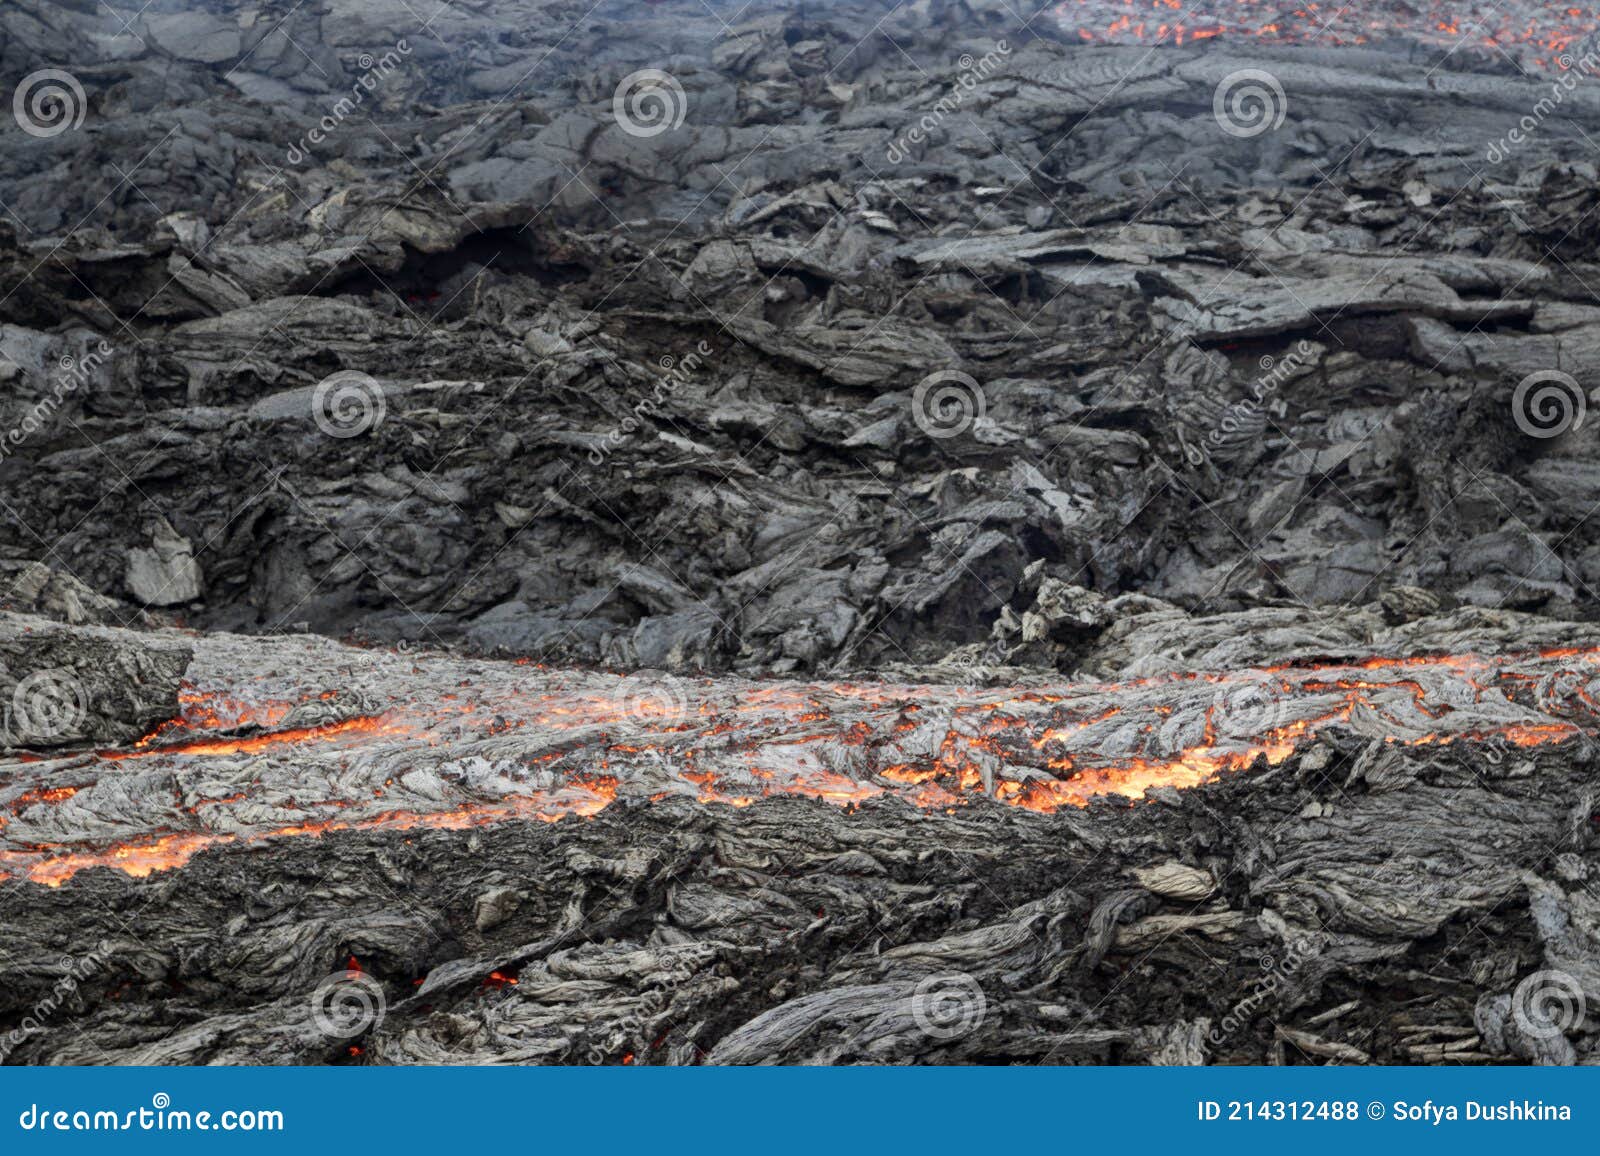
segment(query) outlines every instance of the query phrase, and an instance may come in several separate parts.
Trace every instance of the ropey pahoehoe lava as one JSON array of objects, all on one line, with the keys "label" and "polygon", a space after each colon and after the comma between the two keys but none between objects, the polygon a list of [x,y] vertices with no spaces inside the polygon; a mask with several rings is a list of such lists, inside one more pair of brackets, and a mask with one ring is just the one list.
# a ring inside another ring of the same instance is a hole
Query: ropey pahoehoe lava
[{"label": "ropey pahoehoe lava", "polygon": [[34,1064],[1593,1063],[1600,1058],[1600,302],[1599,7],[1529,0],[1044,0],[518,0],[422,6],[379,0],[3,0],[0,13],[0,1059]]},{"label": "ropey pahoehoe lava", "polygon": [[[87,868],[108,867],[136,876],[179,867],[199,851],[335,832],[411,827],[464,828],[514,820],[554,821],[595,815],[616,800],[689,795],[703,804],[740,807],[773,795],[804,796],[843,806],[890,794],[920,808],[945,809],[992,801],[1046,813],[1103,795],[1138,801],[1150,787],[1196,787],[1256,763],[1279,764],[1333,726],[1399,746],[1422,747],[1464,741],[1529,747],[1567,742],[1593,730],[1600,710],[1600,647],[1547,647],[1529,652],[1378,656],[1289,663],[1241,670],[1184,672],[1126,681],[995,688],[853,682],[752,681],[640,672],[626,676],[431,655],[274,643],[264,649],[273,673],[240,669],[240,645],[201,638],[177,716],[130,745],[54,756],[27,755],[0,792],[0,871],[55,887]],[[171,785],[167,792],[139,790],[156,779]]]}]

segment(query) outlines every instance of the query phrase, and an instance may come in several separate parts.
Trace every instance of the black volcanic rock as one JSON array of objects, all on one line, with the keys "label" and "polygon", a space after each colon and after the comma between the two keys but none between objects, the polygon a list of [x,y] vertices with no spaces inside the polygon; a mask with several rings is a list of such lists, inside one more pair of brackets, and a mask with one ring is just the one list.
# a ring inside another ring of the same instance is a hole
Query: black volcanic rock
[{"label": "black volcanic rock", "polygon": [[[0,1056],[31,1062],[768,1062],[1592,1062],[1596,1003],[1594,623],[1600,579],[1599,286],[1600,81],[1437,42],[1285,45],[1223,35],[1179,45],[1086,43],[1046,13],[1022,22],[1003,0],[452,2],[428,18],[389,0],[8,0],[0,16],[0,889],[13,939],[0,972]],[[321,997],[343,984],[389,1012],[361,1035],[328,1030]],[[1528,1019],[1529,982],[1557,973],[1580,1014],[1551,1033]],[[67,953],[77,993],[54,1022],[17,1034]],[[966,1031],[924,1021],[953,976]]]}]

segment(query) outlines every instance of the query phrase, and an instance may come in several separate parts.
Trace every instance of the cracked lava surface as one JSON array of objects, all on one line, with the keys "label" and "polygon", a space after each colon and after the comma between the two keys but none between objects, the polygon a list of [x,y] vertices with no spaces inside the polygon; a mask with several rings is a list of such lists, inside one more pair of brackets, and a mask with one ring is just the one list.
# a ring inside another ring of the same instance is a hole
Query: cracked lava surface
[{"label": "cracked lava surface", "polygon": [[1125,681],[1000,688],[875,683],[759,681],[546,669],[533,664],[354,649],[319,639],[263,640],[222,635],[199,638],[178,716],[127,747],[12,760],[0,792],[0,876],[57,887],[89,867],[109,867],[137,877],[180,866],[204,849],[355,830],[468,827],[517,820],[550,822],[592,816],[619,799],[649,801],[680,793],[714,806],[742,807],[769,795],[801,795],[844,807],[886,794],[933,811],[995,802],[1046,813],[1105,795],[1133,802],[1155,787],[1193,788],[1261,761],[1276,766],[1336,726],[1368,738],[1415,747],[1468,741],[1529,747],[1567,742],[1594,729],[1600,692],[1600,647],[1551,647],[1513,654],[1370,656],[1228,671],[1183,672]]}]

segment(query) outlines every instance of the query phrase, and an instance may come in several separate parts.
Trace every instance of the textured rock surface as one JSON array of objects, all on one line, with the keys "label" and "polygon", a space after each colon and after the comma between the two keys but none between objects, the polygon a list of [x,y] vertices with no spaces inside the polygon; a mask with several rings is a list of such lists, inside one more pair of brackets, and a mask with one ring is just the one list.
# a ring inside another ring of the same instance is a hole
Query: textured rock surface
[{"label": "textured rock surface", "polygon": [[[989,5],[766,7],[726,26],[699,0],[599,15],[537,2],[444,13],[423,29],[403,5],[262,3],[144,14],[138,41],[97,8],[21,2],[0,78],[93,45],[79,129],[2,136],[0,352],[16,370],[0,421],[30,432],[0,462],[7,505],[0,554],[13,567],[37,562],[136,608],[222,629],[311,629],[612,664],[786,672],[868,669],[983,643],[1014,664],[1073,669],[1072,629],[1048,624],[1059,586],[1156,596],[1189,611],[1374,605],[1401,586],[1462,603],[1585,619],[1600,572],[1594,422],[1546,438],[1518,384],[1531,374],[1566,373],[1577,389],[1544,400],[1582,406],[1600,368],[1587,137],[1600,131],[1593,85],[1578,85],[1509,161],[1481,159],[1548,87],[1467,49],[1422,67],[1405,53],[1214,42],[1192,48],[1078,47]],[[1253,136],[1226,132],[1213,98],[1241,70],[1278,78],[1282,124]],[[683,91],[645,88],[683,118],[655,136],[630,135],[613,99],[625,74],[664,65]],[[98,177],[111,161],[131,176],[111,189]]]},{"label": "textured rock surface", "polygon": [[[1337,658],[1306,628],[1254,617],[1201,624],[1302,657],[1273,669],[1192,670],[1156,650],[1165,675],[1015,688],[784,683],[589,674],[418,653],[354,651],[323,641],[201,637],[179,718],[126,748],[3,766],[0,871],[13,942],[1,974],[0,1024],[16,1025],[67,976],[74,993],[50,1023],[12,1038],[19,1061],[140,1063],[263,1062],[999,1062],[1574,1061],[1592,1058],[1597,1039],[1581,1006],[1599,997],[1600,908],[1594,904],[1594,694],[1600,693],[1600,645],[1557,646],[1571,625],[1470,613],[1423,628],[1347,621],[1348,654]],[[1441,653],[1442,645],[1500,632],[1542,651]],[[1171,618],[1123,644],[1140,651],[1191,627]],[[1562,997],[1579,1012],[1553,1024],[1533,1012]],[[1112,648],[1097,661],[1132,670]]]},{"label": "textured rock surface", "polygon": [[[1594,1062],[1596,1055],[1595,605],[1600,573],[1600,425],[1587,411],[1600,376],[1598,80],[1438,34],[1349,48],[1232,37],[1112,46],[994,0],[503,2],[415,6],[380,0],[9,0],[0,20],[0,403],[0,907],[0,1055],[21,1062]],[[1248,82],[1257,122],[1229,101]]]},{"label": "textured rock surface", "polygon": [[68,629],[46,619],[0,614],[0,708],[5,714],[0,743],[7,747],[34,748],[63,747],[86,743],[116,743],[136,739],[177,713],[180,683],[191,660],[191,649],[185,640],[112,629]]}]

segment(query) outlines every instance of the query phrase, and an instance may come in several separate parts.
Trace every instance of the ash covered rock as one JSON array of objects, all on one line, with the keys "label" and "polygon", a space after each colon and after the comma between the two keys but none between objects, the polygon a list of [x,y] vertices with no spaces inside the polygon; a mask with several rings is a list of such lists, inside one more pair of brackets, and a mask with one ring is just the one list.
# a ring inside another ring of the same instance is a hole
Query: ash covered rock
[{"label": "ash covered rock", "polygon": [[129,549],[125,582],[130,592],[137,601],[149,606],[172,606],[193,603],[201,597],[203,585],[200,569],[194,558],[192,543],[178,534],[165,519],[158,519],[152,529],[150,546]]},{"label": "ash covered rock", "polygon": [[0,603],[7,609],[37,614],[74,625],[93,623],[104,625],[121,624],[134,615],[115,599],[98,594],[72,575],[55,570],[42,562],[0,563]]}]

